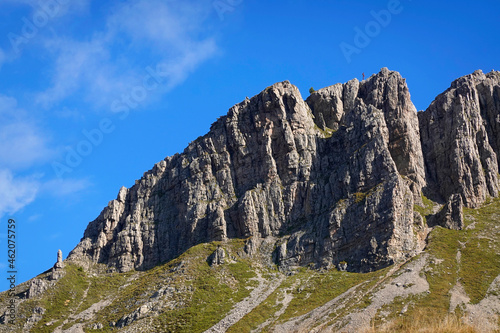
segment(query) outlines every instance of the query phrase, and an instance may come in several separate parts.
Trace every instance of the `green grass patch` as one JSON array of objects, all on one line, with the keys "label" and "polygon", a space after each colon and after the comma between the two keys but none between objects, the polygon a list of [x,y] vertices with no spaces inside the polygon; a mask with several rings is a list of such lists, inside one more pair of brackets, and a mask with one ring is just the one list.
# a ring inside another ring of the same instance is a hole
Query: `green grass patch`
[{"label": "green grass patch", "polygon": [[487,290],[492,282],[500,273],[500,255],[497,253],[498,249],[493,250],[492,241],[487,239],[477,238],[468,241],[465,247],[462,251],[462,263],[460,271],[460,278],[465,291],[470,298],[470,302],[474,304],[479,302],[485,297]]},{"label": "green grass patch", "polygon": [[90,278],[90,287],[88,291],[87,296],[83,301],[78,310],[79,312],[83,311],[87,309],[94,304],[104,299],[109,296],[114,294],[121,286],[125,284],[128,278],[132,274],[128,273],[111,273]]},{"label": "green grass patch", "polygon": [[[223,318],[231,309],[233,305],[248,296],[251,292],[246,287],[250,285],[250,279],[256,275],[249,263],[245,261],[240,261],[226,266],[210,268],[207,263],[200,264],[197,268],[197,273],[191,284],[194,290],[190,300],[186,307],[166,312],[159,317],[156,321],[156,327],[159,331],[174,332],[202,332],[215,324]],[[219,276],[228,274],[237,282],[232,284],[222,282]]]},{"label": "green grass patch", "polygon": [[355,202],[356,203],[360,203],[366,198],[367,194],[362,192],[356,192],[355,194],[354,192]]},{"label": "green grass patch", "polygon": [[457,277],[457,272],[458,264],[456,258],[457,250],[459,247],[459,242],[460,231],[446,229],[441,227],[436,227],[429,237],[429,243],[426,251],[431,254],[435,259],[431,259],[431,263],[428,266],[425,275],[430,287],[430,293],[416,302],[418,308],[425,308],[429,311],[429,315],[444,315],[448,312],[450,299],[450,291],[456,283]]},{"label": "green grass patch", "polygon": [[[131,313],[150,300],[157,290],[163,287],[172,287],[177,291],[167,300],[180,304],[171,310],[166,310],[153,320],[152,324],[158,332],[202,332],[222,319],[235,303],[249,295],[250,291],[247,287],[257,283],[252,279],[256,274],[248,261],[240,259],[235,262],[211,268],[205,259],[222,243],[214,242],[192,247],[179,257],[165,264],[144,272],[132,272],[125,278],[120,279],[120,274],[107,276],[106,286],[101,286],[101,291],[105,294],[110,290],[124,284],[131,275],[137,275],[133,281],[128,281],[128,286],[122,286],[117,298],[107,307],[101,310],[93,322],[103,324],[104,328],[95,332],[110,332],[116,330],[109,326],[110,322],[118,323],[123,316]],[[243,248],[245,240],[238,240],[222,244],[227,253],[235,253]],[[98,299],[97,295],[90,295],[93,300],[81,305],[82,309]]]},{"label": "green grass patch", "polygon": [[465,223],[469,228],[462,233],[461,240],[465,245],[462,250],[462,262],[459,274],[464,289],[470,298],[472,303],[477,303],[483,299],[486,295],[487,290],[493,281],[500,273],[500,230],[497,228],[500,215],[500,199],[490,199],[488,204],[478,209],[464,209]]},{"label": "green grass patch", "polygon": [[368,280],[380,274],[380,271],[368,273],[359,273],[341,272],[333,269],[323,273],[319,273],[315,271],[310,271],[304,270],[297,274],[297,278],[306,283],[300,286],[292,292],[293,298],[286,310],[278,320],[284,320],[304,314],[324,304],[345,292],[352,287],[358,284]]},{"label": "green grass patch", "polygon": [[320,127],[315,124],[314,123],[314,128],[318,131],[323,135],[323,138],[328,138],[332,137],[336,130],[325,127],[325,130],[321,129]]},{"label": "green grass patch", "polygon": [[[58,326],[71,314],[75,312],[83,297],[85,291],[89,284],[85,272],[78,270],[78,267],[74,265],[68,264],[65,268],[65,275],[57,283],[55,287],[48,290],[38,305],[46,309],[43,319],[34,327],[32,331],[42,333],[46,332],[48,333],[53,331]],[[50,322],[52,324],[45,325]]]},{"label": "green grass patch", "polygon": [[426,197],[422,194],[421,193],[421,197],[423,205],[424,206],[415,204],[414,207],[414,211],[418,212],[424,219],[425,223],[427,220],[427,216],[433,213],[433,209],[435,205],[435,203],[431,200]]}]

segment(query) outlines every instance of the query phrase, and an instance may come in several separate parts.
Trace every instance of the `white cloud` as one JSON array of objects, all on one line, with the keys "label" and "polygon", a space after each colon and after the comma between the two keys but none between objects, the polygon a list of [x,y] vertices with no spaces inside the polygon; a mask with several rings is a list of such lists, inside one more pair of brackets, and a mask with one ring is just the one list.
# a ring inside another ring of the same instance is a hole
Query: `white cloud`
[{"label": "white cloud", "polygon": [[162,91],[171,89],[180,83],[200,64],[215,54],[217,48],[214,40],[209,37],[200,37],[204,32],[202,25],[205,18],[212,8],[194,1],[178,2],[154,0],[123,1],[106,20],[105,30],[96,33],[85,41],[62,39],[46,42],[47,49],[54,51],[56,58],[52,79],[53,83],[50,88],[38,95],[37,101],[47,108],[78,92],[83,94],[92,105],[102,107],[109,107],[111,101],[123,94],[129,93],[131,88],[142,83],[143,77],[147,75],[145,68],[149,66],[154,67],[158,64],[166,64],[169,68],[170,76],[166,78]]},{"label": "white cloud", "polygon": [[20,210],[30,203],[34,200],[39,189],[39,182],[33,178],[23,178],[15,177],[10,170],[2,169],[0,172],[0,217],[9,214],[13,214]]},{"label": "white cloud", "polygon": [[37,129],[31,124],[19,122],[5,125],[0,125],[0,161],[1,165],[18,169],[30,167],[30,166],[39,161],[45,161],[54,156],[54,152],[47,147],[44,137],[37,133]]},{"label": "white cloud", "polygon": [[109,62],[109,53],[99,40],[95,40],[90,42],[81,42],[69,40],[60,40],[47,43],[48,47],[58,52],[52,86],[37,97],[37,101],[46,107],[50,107],[56,102],[65,98],[81,88],[91,90],[93,85],[100,82],[102,78],[110,75],[109,71],[112,66],[102,66]]},{"label": "white cloud", "polygon": [[41,214],[34,214],[36,215],[32,215],[28,218],[28,222],[32,223],[40,219],[43,215]]},{"label": "white cloud", "polygon": [[55,152],[48,147],[48,141],[47,137],[28,115],[25,111],[18,107],[17,100],[11,97],[0,95],[0,166],[6,168],[19,170],[27,168],[38,162],[46,161],[54,157]]},{"label": "white cloud", "polygon": [[91,0],[72,0],[65,3],[62,1],[53,1],[55,2],[44,0],[43,1],[37,0],[3,0],[0,4],[0,6],[5,5],[14,5],[18,6],[21,5],[28,6],[32,7],[33,12],[37,11],[42,10],[49,13],[53,10],[57,10],[57,15],[60,16],[65,15],[69,13],[76,13],[86,11],[88,10]]},{"label": "white cloud", "polygon": [[90,187],[91,183],[86,179],[54,179],[44,183],[42,186],[41,191],[47,192],[52,195],[59,197],[62,197],[80,192]]},{"label": "white cloud", "polygon": [[[8,214],[14,214],[22,209],[26,206],[34,201],[38,195],[44,194],[56,197],[64,197],[78,193],[90,187],[91,183],[86,179],[54,179],[43,182],[40,175],[33,175],[26,177],[16,177],[11,170],[5,169],[0,169],[0,218]],[[41,215],[33,215],[28,220],[32,222],[38,219]]]},{"label": "white cloud", "polygon": [[204,30],[202,25],[206,15],[214,9],[210,6],[206,6],[207,3],[189,1],[181,2],[168,2],[161,0],[141,0],[136,2],[131,2],[121,7],[107,19],[107,36],[111,38],[124,34],[131,38],[134,43],[142,43],[145,39],[153,43],[157,49],[166,52],[187,51],[198,43],[202,39],[194,37]]},{"label": "white cloud", "polygon": [[[64,197],[78,193],[90,187],[91,183],[86,179],[52,179],[45,182],[41,180],[42,175],[32,175],[28,177],[16,177],[11,170],[5,169],[0,169],[0,218],[8,214],[14,214],[35,200],[37,196],[42,194],[49,195],[56,197]],[[30,223],[36,220],[42,215],[34,215],[29,218]]]}]

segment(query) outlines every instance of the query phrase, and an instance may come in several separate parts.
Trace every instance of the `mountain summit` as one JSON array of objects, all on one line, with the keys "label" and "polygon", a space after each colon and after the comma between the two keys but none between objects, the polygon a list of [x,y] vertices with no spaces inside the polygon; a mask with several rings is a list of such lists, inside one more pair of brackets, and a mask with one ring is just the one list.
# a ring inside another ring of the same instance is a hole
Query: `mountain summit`
[{"label": "mountain summit", "polygon": [[118,195],[88,227],[81,242],[69,255],[69,260],[80,260],[106,264],[121,272],[137,269],[148,269],[174,258],[196,244],[238,238],[248,238],[248,253],[258,249],[263,241],[275,243],[275,261],[283,267],[312,264],[320,266],[338,265],[342,260],[348,263],[348,270],[369,271],[383,267],[413,255],[422,249],[425,230],[421,219],[415,218],[413,210],[414,200],[420,200],[420,192],[425,183],[424,163],[420,141],[417,113],[413,105],[404,79],[397,73],[384,70],[362,82],[355,80],[316,91],[305,102],[296,87],[287,81],[275,84],[254,97],[232,107],[227,114],[213,124],[209,133],[191,143],[183,153],[168,158],[157,164],[129,189],[122,188]]},{"label": "mountain summit", "polygon": [[369,271],[381,268],[414,255],[424,248],[427,231],[422,218],[412,208],[421,201],[422,194],[441,203],[450,202],[450,209],[459,211],[443,216],[430,216],[435,223],[457,228],[462,227],[461,206],[476,207],[489,197],[496,197],[498,192],[498,150],[500,146],[500,130],[497,120],[500,108],[498,71],[485,75],[479,71],[455,81],[450,89],[438,97],[425,112],[417,113],[404,80],[399,73],[383,68],[380,72],[361,82],[356,79],[315,91],[305,102],[297,88],[287,81],[275,84],[254,97],[235,105],[212,125],[209,133],[191,143],[183,152],[158,163],[129,189],[122,188],[118,195],[88,227],[82,240],[69,256],[69,260],[104,263],[120,272],[148,269],[174,258],[196,244],[238,238],[248,238],[247,250],[252,253],[263,242],[275,244],[274,260],[283,267],[313,264],[327,267],[345,261],[351,271]]}]

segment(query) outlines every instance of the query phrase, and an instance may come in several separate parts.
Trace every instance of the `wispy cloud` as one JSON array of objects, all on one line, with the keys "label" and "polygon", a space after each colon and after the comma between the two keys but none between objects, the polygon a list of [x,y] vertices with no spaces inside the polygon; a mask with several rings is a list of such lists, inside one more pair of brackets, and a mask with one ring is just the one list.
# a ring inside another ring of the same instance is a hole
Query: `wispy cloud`
[{"label": "wispy cloud", "polygon": [[200,64],[214,55],[217,49],[215,41],[210,37],[205,36],[201,25],[212,8],[203,3],[191,1],[179,3],[170,1],[150,0],[124,1],[107,17],[105,28],[101,31],[95,33],[85,41],[62,39],[47,41],[47,48],[53,51],[56,58],[52,74],[52,86],[38,95],[37,101],[46,107],[50,107],[77,93],[81,93],[91,105],[99,107],[108,107],[111,100],[129,91],[132,86],[137,85],[145,74],[145,67],[160,64],[166,65],[171,74],[167,79],[163,91],[171,89],[183,81]]},{"label": "wispy cloud", "polygon": [[[87,189],[93,184],[87,179],[55,179],[43,180],[43,175],[39,174],[35,174],[25,177],[16,177],[10,169],[0,169],[0,218],[8,214],[14,214],[33,202],[41,194],[57,197],[66,197],[70,195],[78,194]],[[29,220],[30,222],[34,221],[40,217],[40,215],[32,215]]]},{"label": "wispy cloud", "polygon": [[59,197],[62,197],[80,192],[90,187],[92,183],[87,179],[54,179],[48,181],[41,186],[41,191],[45,191],[52,195]]},{"label": "wispy cloud", "polygon": [[[100,31],[85,32],[68,30],[60,33],[51,33],[64,23],[63,15],[70,13],[80,13],[89,10],[90,0],[68,1],[66,6],[59,7],[53,17],[60,19],[51,22],[55,25],[36,35],[36,45],[43,45],[48,53],[43,56],[46,66],[42,71],[50,83],[35,95],[34,103],[52,109],[51,115],[81,119],[80,111],[70,108],[72,100],[87,101],[87,106],[110,110],[113,101],[131,92],[133,88],[142,85],[149,68],[161,69],[161,83],[155,91],[159,95],[179,85],[202,63],[216,54],[218,45],[205,28],[206,19],[214,12],[210,2],[193,0],[182,1],[144,0],[120,0],[106,15]],[[56,142],[40,117],[37,121],[36,114],[23,109],[14,98],[0,94],[0,215],[13,214],[32,202],[40,195],[59,197],[80,193],[92,185],[88,179],[54,179],[41,171],[62,152],[64,143]],[[35,0],[5,0],[0,6],[30,6],[29,19],[50,2]],[[0,49],[0,65],[15,58],[10,52]]]},{"label": "wispy cloud", "polygon": [[10,170],[4,169],[0,169],[0,217],[9,214],[13,214],[15,213],[30,203],[34,200],[39,189],[40,183],[32,177],[24,178],[15,177]]},{"label": "wispy cloud", "polygon": [[[51,144],[50,135],[44,132],[27,111],[19,107],[16,98],[0,94],[0,216],[15,213],[34,201],[37,196],[41,191],[54,196],[59,197],[79,192],[87,188],[91,183],[87,180],[79,180],[75,179],[57,180],[48,179],[41,173],[36,170],[53,159],[57,154],[58,149]],[[16,176],[20,171],[31,175],[22,177]]]},{"label": "wispy cloud", "polygon": [[54,157],[55,151],[49,148],[49,142],[48,135],[43,132],[29,116],[26,111],[18,107],[16,99],[5,95],[0,95],[0,167],[19,170],[28,168],[35,163],[46,161]]},{"label": "wispy cloud", "polygon": [[[25,177],[16,177],[10,169],[0,169],[0,218],[8,214],[14,214],[22,209],[34,201],[40,194],[50,195],[56,197],[64,197],[77,194],[89,188],[93,184],[87,179],[55,179],[43,180],[43,175],[39,174],[35,174]],[[41,216],[35,215],[30,218],[30,223]]]},{"label": "wispy cloud", "polygon": [[88,11],[91,0],[82,0],[60,1],[51,1],[29,0],[3,0],[0,4],[0,6],[11,5],[19,6],[20,5],[30,6],[33,11],[37,11],[42,10],[49,13],[53,10],[57,10],[57,15],[65,15],[69,12],[79,12]]},{"label": "wispy cloud", "polygon": [[[52,86],[37,96],[37,102],[46,107],[50,107],[55,103],[63,99],[81,89],[87,90],[88,94],[92,91],[95,84],[103,86],[102,81],[111,76],[116,75],[112,73],[114,65],[110,62],[109,51],[103,46],[103,41],[96,39],[89,42],[82,42],[71,40],[63,40],[48,41],[46,46],[57,53],[52,80]],[[107,89],[104,90],[103,94],[107,94]]]},{"label": "wispy cloud", "polygon": [[5,166],[12,167],[17,169],[29,167],[38,161],[47,161],[52,156],[54,156],[54,152],[49,149],[46,144],[46,139],[39,133],[37,128],[30,123],[15,122],[13,123],[4,125],[0,125],[0,163]]},{"label": "wispy cloud", "polygon": [[40,219],[43,215],[41,214],[33,214],[35,215],[31,215],[28,219],[28,222],[32,223]]}]

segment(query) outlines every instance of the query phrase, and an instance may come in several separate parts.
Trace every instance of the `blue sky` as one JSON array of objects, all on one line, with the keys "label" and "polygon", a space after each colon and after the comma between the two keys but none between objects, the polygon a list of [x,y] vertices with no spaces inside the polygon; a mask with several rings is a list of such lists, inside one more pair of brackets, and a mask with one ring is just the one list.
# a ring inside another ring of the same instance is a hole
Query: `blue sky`
[{"label": "blue sky", "polygon": [[121,186],[129,187],[158,161],[183,149],[189,142],[206,133],[213,122],[233,105],[279,81],[288,80],[297,85],[305,99],[310,87],[320,88],[378,72],[383,67],[399,71],[407,80],[414,104],[421,111],[455,79],[479,68],[486,72],[499,68],[500,40],[500,3],[496,1],[352,1],[310,1],[186,0],[182,1],[150,0],[93,1],[89,0],[5,0],[0,3],[0,266],[4,276],[0,278],[0,290],[7,290],[6,273],[7,256],[6,241],[7,220],[13,216],[17,224],[17,255],[18,283],[27,280],[51,267],[55,262],[58,248],[66,256],[82,237],[85,228],[116,195]]}]

